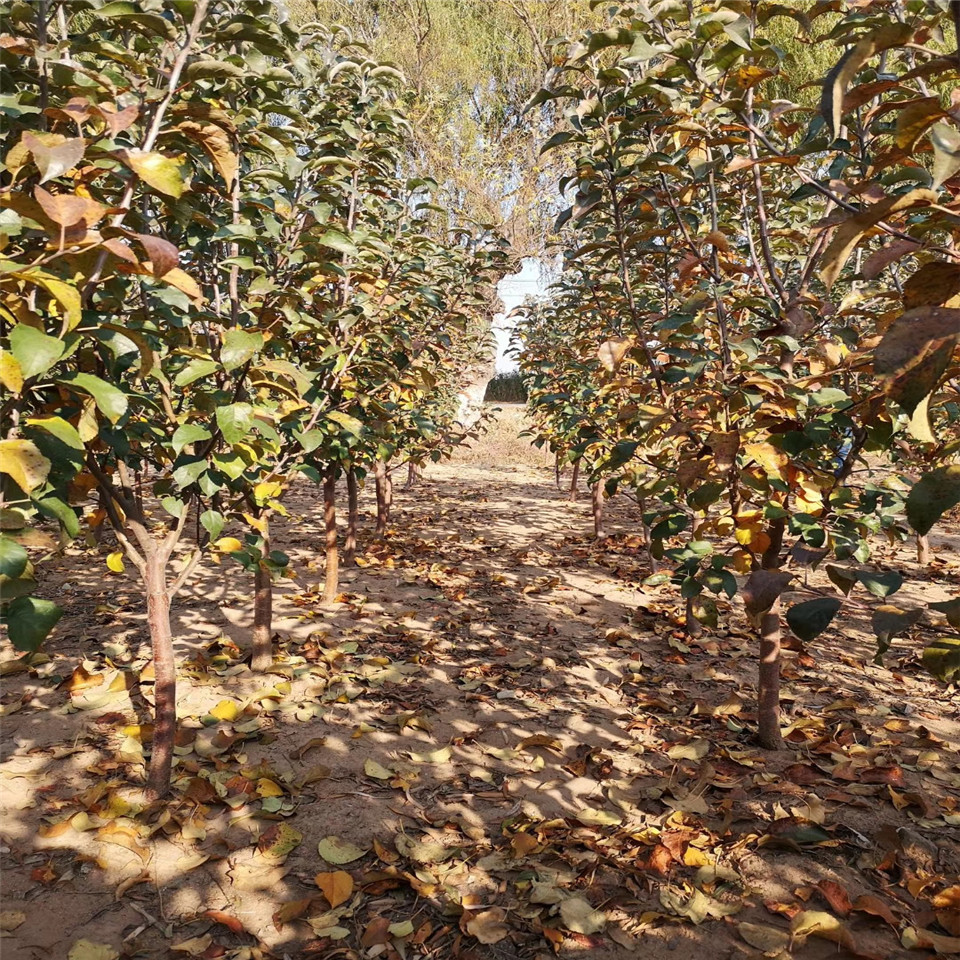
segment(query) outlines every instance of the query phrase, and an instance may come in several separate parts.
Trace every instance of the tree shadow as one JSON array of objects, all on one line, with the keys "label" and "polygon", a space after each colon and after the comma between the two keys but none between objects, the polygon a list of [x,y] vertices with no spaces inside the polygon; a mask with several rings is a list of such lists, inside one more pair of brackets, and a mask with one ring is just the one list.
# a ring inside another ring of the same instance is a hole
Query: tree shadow
[{"label": "tree shadow", "polygon": [[[740,919],[788,929],[789,919],[764,904],[806,905],[794,892],[827,880],[885,897],[904,922],[926,906],[902,884],[923,869],[947,871],[956,852],[927,814],[942,812],[957,767],[914,719],[907,730],[890,730],[866,710],[884,674],[897,700],[933,710],[937,690],[918,676],[860,669],[862,639],[839,653],[826,638],[788,658],[786,688],[795,695],[786,750],[768,755],[751,746],[753,643],[738,617],[693,644],[680,635],[677,597],[640,590],[646,561],[626,540],[634,532],[635,508],[613,500],[608,507],[611,540],[597,547],[589,538],[589,504],[569,504],[545,472],[500,473],[454,464],[398,496],[393,532],[385,544],[372,543],[370,518],[364,517],[362,566],[346,573],[342,601],[330,609],[320,605],[313,561],[321,527],[320,504],[309,487],[293,491],[290,519],[275,524],[275,543],[291,555],[300,577],[278,586],[278,662],[268,676],[253,675],[243,660],[249,637],[249,583],[237,567],[201,567],[174,611],[180,679],[177,779],[169,801],[144,810],[136,808],[150,691],[129,681],[149,654],[135,588],[118,577],[104,580],[86,552],[68,551],[59,587],[72,601],[46,656],[3,679],[4,737],[2,860],[7,908],[27,915],[4,943],[4,958],[58,957],[81,937],[133,955],[160,956],[184,940],[200,957],[250,957],[253,946],[277,956],[397,956],[528,957],[559,953],[602,958],[731,955]],[[894,805],[884,782],[837,780],[825,771],[868,750],[881,771],[887,757],[940,752],[928,768],[902,769],[897,794],[925,796],[931,809]],[[889,956],[895,935],[872,916],[857,914],[847,921],[866,952]],[[350,872],[353,892],[332,911],[313,878],[340,870]],[[332,836],[357,848],[343,864],[322,857],[319,845]],[[569,906],[572,899],[606,911],[605,931]],[[299,841],[282,861],[276,856],[280,827],[296,830]],[[912,847],[886,850],[897,828],[910,830]],[[716,912],[691,923],[698,891]],[[810,940],[803,956],[825,956],[837,946]],[[75,671],[86,658],[99,685]],[[814,823],[825,833],[784,829]]]}]

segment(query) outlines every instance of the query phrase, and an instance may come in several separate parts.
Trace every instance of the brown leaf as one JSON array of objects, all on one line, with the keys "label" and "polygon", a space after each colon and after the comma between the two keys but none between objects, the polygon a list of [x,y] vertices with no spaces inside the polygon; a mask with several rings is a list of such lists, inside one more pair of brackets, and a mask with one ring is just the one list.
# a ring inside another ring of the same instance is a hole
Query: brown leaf
[{"label": "brown leaf", "polygon": [[848,916],[852,909],[849,896],[844,888],[834,881],[830,880],[822,880],[816,886],[834,912],[843,917]]},{"label": "brown leaf", "polygon": [[315,898],[309,897],[284,903],[272,916],[273,923],[277,931],[282,930],[283,926],[293,920],[299,918],[310,909],[314,902]]},{"label": "brown leaf", "polygon": [[866,913],[881,918],[894,928],[898,927],[898,921],[887,902],[874,895],[866,894],[858,897],[852,906],[853,911]]},{"label": "brown leaf", "polygon": [[210,909],[203,912],[202,916],[214,922],[226,927],[234,933],[241,933],[245,931],[242,923],[239,919],[232,915],[223,911]]},{"label": "brown leaf", "polygon": [[629,350],[633,345],[633,341],[628,338],[614,338],[604,342],[598,350],[598,358],[602,366],[609,372],[615,372],[618,368]]},{"label": "brown leaf", "polygon": [[502,907],[494,907],[487,910],[474,914],[465,911],[461,920],[461,929],[484,944],[491,944],[499,942],[507,937],[509,933],[509,927],[505,924],[506,912]]},{"label": "brown leaf", "polygon": [[151,266],[151,273],[159,279],[179,265],[179,251],[175,245],[163,238],[147,234],[135,234],[136,238],[143,247]]},{"label": "brown leaf", "polygon": [[391,922],[388,918],[382,917],[376,917],[368,923],[361,938],[360,942],[363,947],[371,947],[376,945],[388,943],[390,938],[389,929]]},{"label": "brown leaf", "polygon": [[345,871],[331,871],[316,874],[314,881],[328,902],[331,908],[335,908],[349,899],[353,892],[354,886],[353,877]]}]

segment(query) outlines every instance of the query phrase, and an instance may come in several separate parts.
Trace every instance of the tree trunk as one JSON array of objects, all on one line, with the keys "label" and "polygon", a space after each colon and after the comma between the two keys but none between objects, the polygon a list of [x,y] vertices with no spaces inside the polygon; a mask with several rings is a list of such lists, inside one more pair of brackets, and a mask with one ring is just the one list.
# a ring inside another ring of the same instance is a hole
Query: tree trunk
[{"label": "tree trunk", "polygon": [[685,632],[688,637],[693,638],[697,638],[701,636],[703,632],[703,627],[699,620],[694,616],[694,610],[696,598],[692,597],[687,597],[685,607]]},{"label": "tree trunk", "polygon": [[782,739],[780,729],[780,661],[781,639],[780,604],[779,598],[762,618],[760,628],[760,657],[758,679],[758,741],[762,747],[773,750],[782,748]]},{"label": "tree trunk", "polygon": [[652,547],[651,528],[647,523],[645,518],[646,508],[646,497],[639,497],[638,502],[640,509],[640,522],[641,534],[645,551],[647,557],[651,575],[657,573],[659,568],[659,564],[653,554]]},{"label": "tree trunk", "polygon": [[346,537],[344,551],[344,563],[351,566],[354,562],[357,548],[357,533],[359,514],[359,490],[357,477],[354,469],[350,469],[347,474],[348,511]]},{"label": "tree trunk", "polygon": [[569,491],[569,502],[576,502],[578,494],[578,486],[580,467],[580,461],[574,461],[573,468]]},{"label": "tree trunk", "polygon": [[412,461],[408,463],[408,477],[405,485],[405,489],[410,489],[414,487],[419,480],[421,475],[418,466]]},{"label": "tree trunk", "polygon": [[333,603],[339,591],[339,565],[335,498],[336,488],[335,474],[332,470],[327,476],[324,482],[324,512],[326,561],[324,595],[323,599],[325,603]]},{"label": "tree trunk", "polygon": [[155,712],[150,762],[147,777],[146,792],[150,799],[161,799],[169,790],[176,730],[176,668],[170,619],[170,598],[166,581],[166,562],[156,547],[147,557],[143,574],[147,597],[147,619],[151,642],[155,675]]},{"label": "tree trunk", "polygon": [[[273,589],[271,573],[260,560],[255,571],[254,616],[251,668],[256,672],[263,672],[269,669],[273,662],[272,639],[272,623]],[[268,520],[263,516],[263,560],[268,556],[270,550]]]},{"label": "tree trunk", "polygon": [[389,522],[392,503],[392,480],[386,465],[383,461],[377,461],[375,468],[375,474],[377,505],[377,513],[376,536],[381,539],[386,536],[387,529]]},{"label": "tree trunk", "polygon": [[920,566],[928,566],[931,561],[931,557],[929,539],[928,535],[920,535],[918,534],[916,538],[917,556],[917,561]]},{"label": "tree trunk", "polygon": [[592,510],[594,525],[594,534],[596,539],[600,540],[604,539],[606,535],[604,530],[603,521],[604,495],[603,484],[599,481],[592,485],[591,492]]}]

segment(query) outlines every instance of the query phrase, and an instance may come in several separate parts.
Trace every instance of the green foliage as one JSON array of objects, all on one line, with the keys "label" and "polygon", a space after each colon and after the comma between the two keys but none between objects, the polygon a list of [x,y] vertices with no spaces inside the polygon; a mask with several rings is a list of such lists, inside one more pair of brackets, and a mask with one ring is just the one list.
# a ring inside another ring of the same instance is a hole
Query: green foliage
[{"label": "green foliage", "polygon": [[484,398],[485,402],[525,403],[527,399],[527,394],[521,374],[517,371],[497,373],[488,383]]},{"label": "green foliage", "polygon": [[[957,60],[937,38],[954,30],[944,5],[912,3],[906,20],[897,3],[871,3],[869,18],[817,4],[798,9],[776,4],[652,5],[648,14],[610,7],[608,25],[560,48],[564,58],[534,102],[558,103],[567,126],[545,140],[543,153],[564,158],[567,170],[559,185],[569,204],[558,218],[564,270],[544,301],[524,306],[516,337],[538,441],[565,458],[582,461],[607,490],[626,489],[644,504],[652,556],[672,560],[682,596],[690,598],[749,572],[749,583],[783,584],[770,578],[794,549],[866,563],[872,536],[906,537],[903,515],[922,534],[960,498],[952,483],[958,413],[953,352],[960,332],[960,266],[956,254],[954,134],[948,91],[957,74]],[[803,639],[825,630],[841,601],[826,598],[793,605],[787,619]],[[937,468],[915,484],[852,479],[865,454],[887,458],[896,471]],[[880,600],[900,587],[900,575],[860,570],[838,577],[846,594],[858,581]],[[890,640],[891,612],[876,622],[881,646]]]}]

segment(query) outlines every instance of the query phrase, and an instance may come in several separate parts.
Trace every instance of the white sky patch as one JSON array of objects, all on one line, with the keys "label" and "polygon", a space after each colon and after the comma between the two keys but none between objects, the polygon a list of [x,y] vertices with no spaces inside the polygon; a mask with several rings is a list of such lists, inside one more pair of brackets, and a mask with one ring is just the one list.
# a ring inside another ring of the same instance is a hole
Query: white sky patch
[{"label": "white sky patch", "polygon": [[496,364],[497,373],[518,369],[515,360],[506,356],[514,323],[516,318],[507,318],[507,314],[522,303],[527,296],[539,297],[544,294],[548,285],[541,261],[534,258],[524,259],[520,272],[504,277],[498,285],[498,294],[503,304],[503,311],[494,316],[492,328],[497,341]]}]

